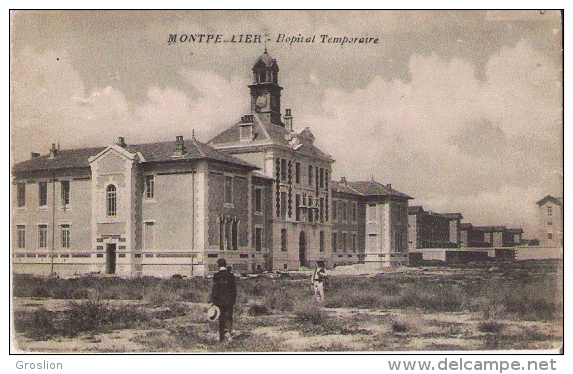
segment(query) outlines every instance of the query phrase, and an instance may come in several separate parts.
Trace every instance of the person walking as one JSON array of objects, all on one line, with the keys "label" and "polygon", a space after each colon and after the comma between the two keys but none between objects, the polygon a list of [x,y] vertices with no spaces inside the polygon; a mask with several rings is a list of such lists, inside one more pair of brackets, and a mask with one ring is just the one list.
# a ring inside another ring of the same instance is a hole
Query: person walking
[{"label": "person walking", "polygon": [[318,303],[323,303],[325,299],[325,285],[327,278],[325,266],[325,261],[320,260],[316,262],[318,266],[313,273],[312,280],[315,296]]},{"label": "person walking", "polygon": [[215,305],[220,309],[219,326],[219,338],[220,342],[231,342],[232,338],[231,334],[233,321],[233,308],[236,301],[237,293],[235,277],[227,268],[227,264],[225,259],[221,258],[217,260],[217,264],[219,267],[219,271],[213,275],[213,283],[211,295],[211,303]]}]

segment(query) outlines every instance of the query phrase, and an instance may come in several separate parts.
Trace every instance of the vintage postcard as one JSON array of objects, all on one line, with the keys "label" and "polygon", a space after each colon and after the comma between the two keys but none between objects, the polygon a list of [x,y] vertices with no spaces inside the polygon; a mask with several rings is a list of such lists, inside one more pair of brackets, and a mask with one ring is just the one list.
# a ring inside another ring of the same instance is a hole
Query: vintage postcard
[{"label": "vintage postcard", "polygon": [[[563,14],[557,10],[363,11],[20,11],[10,12],[10,148],[12,320],[11,340],[13,353],[414,352],[521,352],[556,353],[562,348],[563,333]],[[28,361],[26,369],[58,369],[56,361]]]}]

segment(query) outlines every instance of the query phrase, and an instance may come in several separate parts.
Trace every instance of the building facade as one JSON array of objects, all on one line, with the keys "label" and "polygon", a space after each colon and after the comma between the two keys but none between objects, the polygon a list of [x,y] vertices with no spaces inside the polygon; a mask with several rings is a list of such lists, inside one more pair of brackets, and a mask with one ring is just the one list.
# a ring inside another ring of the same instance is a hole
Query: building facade
[{"label": "building facade", "polygon": [[105,147],[60,150],[53,145],[48,155],[37,154],[13,167],[13,269],[18,272],[45,274],[103,273],[125,275],[169,275],[202,276],[215,271],[217,258],[225,257],[237,272],[245,273],[269,270],[294,270],[311,266],[318,260],[325,260],[328,266],[361,262],[371,263],[375,266],[394,266],[408,264],[407,208],[410,197],[374,181],[345,183],[331,181],[333,158],[314,145],[314,136],[308,127],[295,132],[290,108],[281,115],[281,90],[278,63],[265,51],[253,65],[253,83],[249,86],[251,111],[206,144],[194,138],[185,141],[181,135],[172,141],[131,145],[121,137],[116,144]]},{"label": "building facade", "polygon": [[539,245],[542,247],[563,247],[563,204],[562,199],[548,195],[537,202],[538,207],[539,227],[538,237],[539,239]]}]

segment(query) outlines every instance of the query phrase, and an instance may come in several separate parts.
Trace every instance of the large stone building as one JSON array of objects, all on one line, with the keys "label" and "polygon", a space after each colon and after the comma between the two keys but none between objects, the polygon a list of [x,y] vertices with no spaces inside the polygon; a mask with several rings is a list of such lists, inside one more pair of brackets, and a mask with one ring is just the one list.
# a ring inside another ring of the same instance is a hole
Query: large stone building
[{"label": "large stone building", "polygon": [[278,63],[265,51],[253,65],[253,82],[250,86],[251,111],[206,144],[192,137],[189,141],[178,135],[174,141],[130,145],[121,137],[116,144],[105,147],[60,150],[53,146],[48,155],[32,154],[32,158],[13,166],[13,269],[18,272],[48,274],[54,272],[62,274],[94,272],[125,275],[203,275],[215,271],[217,258],[224,256],[237,272],[255,272],[265,270],[296,270],[322,258],[330,265],[364,262],[376,267],[408,264],[408,196],[376,182],[331,182],[333,158],[316,147],[313,134],[308,127],[295,132],[290,109],[281,118],[281,90]]}]

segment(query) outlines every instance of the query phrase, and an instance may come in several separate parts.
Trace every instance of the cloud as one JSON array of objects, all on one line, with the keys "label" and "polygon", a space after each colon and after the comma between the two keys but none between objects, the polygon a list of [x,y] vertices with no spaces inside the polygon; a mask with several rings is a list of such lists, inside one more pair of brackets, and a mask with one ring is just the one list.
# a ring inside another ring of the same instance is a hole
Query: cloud
[{"label": "cloud", "polygon": [[[510,222],[521,222],[511,218],[529,216],[536,198],[558,191],[562,180],[552,171],[561,169],[562,160],[561,149],[562,114],[559,68],[524,40],[511,47],[503,48],[486,63],[486,81],[477,79],[473,64],[460,58],[444,59],[435,54],[411,56],[408,66],[411,80],[407,82],[397,79],[389,81],[377,76],[363,89],[348,91],[332,88],[325,91],[321,113],[303,114],[300,122],[312,129],[319,145],[335,155],[334,176],[345,176],[351,179],[370,179],[372,175],[382,183],[391,182],[394,187],[416,198],[415,203],[441,202],[435,205],[443,210],[456,206],[469,217],[484,219],[493,217]],[[359,169],[355,167],[357,159],[364,160]]]},{"label": "cloud", "polygon": [[181,79],[187,83],[187,90],[172,87],[162,88],[152,86],[147,88],[145,100],[136,104],[128,102],[124,94],[114,86],[106,86],[87,92],[79,74],[65,52],[47,51],[39,52],[26,48],[13,63],[11,108],[12,118],[12,157],[15,162],[28,158],[30,151],[47,152],[51,143],[60,143],[63,148],[111,144],[121,135],[129,142],[135,143],[166,140],[181,134],[189,137],[194,129],[199,139],[206,141],[225,126],[237,120],[248,108],[248,100],[245,100],[244,89],[247,83],[236,77],[225,79],[211,72],[186,70],[181,72]]}]

